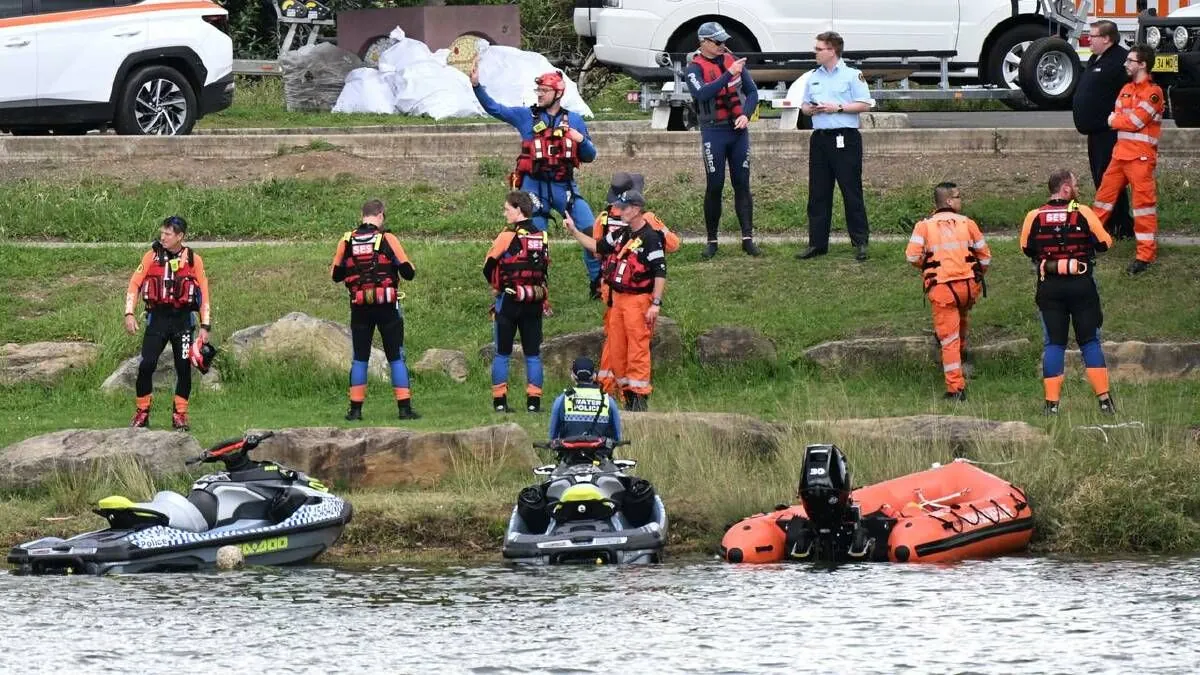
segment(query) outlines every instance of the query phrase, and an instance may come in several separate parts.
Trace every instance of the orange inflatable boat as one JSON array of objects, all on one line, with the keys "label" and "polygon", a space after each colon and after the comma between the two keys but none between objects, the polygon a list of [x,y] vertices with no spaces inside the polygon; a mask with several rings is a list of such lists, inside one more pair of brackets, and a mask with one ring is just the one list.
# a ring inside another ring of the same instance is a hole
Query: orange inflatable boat
[{"label": "orange inflatable boat", "polygon": [[844,457],[835,445],[808,446],[799,491],[801,503],[746,518],[732,526],[723,537],[720,554],[726,561],[737,563],[773,563],[791,560],[870,560],[900,562],[945,562],[998,556],[1023,550],[1033,535],[1032,511],[1022,490],[964,460],[849,491],[850,480]]}]

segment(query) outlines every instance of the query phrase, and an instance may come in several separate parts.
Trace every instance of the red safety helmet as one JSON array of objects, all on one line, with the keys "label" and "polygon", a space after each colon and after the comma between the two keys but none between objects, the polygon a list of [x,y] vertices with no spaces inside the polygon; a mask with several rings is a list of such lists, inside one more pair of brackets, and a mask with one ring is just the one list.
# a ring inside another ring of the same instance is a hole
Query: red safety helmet
[{"label": "red safety helmet", "polygon": [[535,80],[535,84],[540,87],[546,87],[554,89],[556,95],[561,96],[565,91],[565,81],[563,75],[560,71],[552,71],[538,76]]}]

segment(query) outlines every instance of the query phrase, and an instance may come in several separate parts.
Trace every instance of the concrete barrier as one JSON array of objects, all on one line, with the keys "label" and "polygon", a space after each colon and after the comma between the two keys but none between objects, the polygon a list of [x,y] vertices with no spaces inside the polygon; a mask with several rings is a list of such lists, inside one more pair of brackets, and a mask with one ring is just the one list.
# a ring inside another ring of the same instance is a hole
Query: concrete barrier
[{"label": "concrete barrier", "polygon": [[[517,150],[517,136],[512,130],[493,131],[367,134],[203,135],[180,137],[137,137],[106,135],[71,137],[0,137],[0,160],[69,162],[75,160],[127,161],[154,158],[245,160],[260,159],[296,152],[334,150],[365,158],[406,159],[429,165],[454,165],[491,156],[509,162]],[[1072,129],[869,129],[863,131],[866,156],[960,155],[964,157],[1022,155],[1077,155],[1085,148],[1083,138]],[[643,160],[693,159],[698,156],[698,135],[694,132],[672,132],[617,128],[594,135],[600,153],[605,159],[620,157]],[[807,159],[810,132],[752,129],[752,154],[777,160]],[[1200,144],[1200,129],[1165,129],[1160,146],[1160,156],[1191,158]]]}]

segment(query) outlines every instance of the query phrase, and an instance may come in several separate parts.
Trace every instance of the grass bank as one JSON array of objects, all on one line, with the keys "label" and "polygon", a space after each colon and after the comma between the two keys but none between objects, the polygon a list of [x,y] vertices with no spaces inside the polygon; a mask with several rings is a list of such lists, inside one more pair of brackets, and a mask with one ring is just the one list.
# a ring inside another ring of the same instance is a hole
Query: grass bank
[{"label": "grass bank", "polygon": [[[393,225],[403,237],[488,237],[497,229],[508,163],[488,157],[465,168],[461,179],[394,182],[383,176],[370,177],[343,172],[331,177],[302,177],[320,170],[322,162],[338,161],[322,146],[310,149],[317,155],[282,158],[299,167],[299,174],[252,180],[238,179],[225,168],[211,186],[152,180],[137,183],[109,177],[86,177],[76,180],[22,178],[4,182],[5,212],[0,222],[0,238],[91,242],[147,240],[165,215],[182,213],[193,225],[193,239],[241,239],[326,240],[352,225],[362,201],[375,196],[386,200]],[[1027,212],[1045,202],[1043,179],[1017,175],[995,180],[951,170],[942,176],[956,179],[968,195],[966,210],[987,232],[1017,230]],[[892,177],[869,179],[865,197],[873,233],[906,235],[930,210],[930,186],[940,181],[915,170],[908,178],[891,169]],[[754,178],[756,233],[807,234],[807,182],[788,174],[770,172]],[[649,206],[671,227],[686,234],[703,234],[703,179],[696,168],[650,175]],[[1200,234],[1200,200],[1194,199],[1192,185],[1200,183],[1200,170],[1179,170],[1159,176],[1159,208],[1163,233]],[[600,208],[608,188],[609,173],[589,169],[580,180],[581,192],[595,208]],[[834,228],[845,230],[840,195],[835,199]],[[731,205],[725,213],[725,232],[737,232]],[[623,167],[653,173],[654,167]]]},{"label": "grass bank", "polygon": [[[1041,419],[1037,347],[1015,358],[979,361],[968,404],[957,406],[941,401],[941,374],[934,364],[911,362],[841,373],[818,370],[802,359],[804,349],[828,339],[921,334],[930,327],[915,271],[905,265],[900,244],[879,244],[868,263],[858,264],[842,249],[811,265],[792,260],[793,247],[767,246],[765,258],[752,260],[731,251],[706,264],[690,244],[672,259],[665,313],[681,323],[688,357],[655,370],[654,409],[741,412],[778,422],[933,413],[1028,421],[1052,434],[1049,448],[987,448],[971,456],[980,461],[1013,461],[995,471],[1027,488],[1038,510],[1038,547],[1058,551],[1200,551],[1200,482],[1186,427],[1199,421],[1200,382],[1115,385],[1121,421],[1141,421],[1146,426],[1111,431],[1108,444],[1095,432],[1075,428],[1102,421],[1082,379],[1070,378],[1061,419]],[[0,386],[0,447],[33,435],[71,427],[108,428],[128,423],[131,396],[100,393],[99,384],[120,362],[136,353],[140,339],[124,334],[120,321],[123,288],[139,253],[123,247],[53,250],[0,245],[0,343],[74,339],[97,342],[103,349],[97,364],[68,374],[55,386]],[[434,375],[414,375],[414,402],[426,417],[410,425],[418,430],[453,429],[494,423],[486,368],[475,354],[490,338],[486,290],[479,272],[485,245],[406,243],[419,277],[406,287],[407,351],[413,361],[428,347],[461,349],[468,354],[472,374],[464,385]],[[442,548],[491,555],[516,491],[533,477],[521,473],[494,475],[480,467],[464,466],[432,491],[373,491],[349,495],[359,512],[339,554],[345,557],[407,557]],[[639,471],[660,486],[676,524],[673,546],[681,551],[710,549],[729,520],[790,498],[803,445],[825,437],[809,433],[792,437],[780,457],[758,462],[721,454],[698,438],[675,441],[642,439],[628,453],[642,461]],[[345,322],[344,293],[327,279],[331,243],[207,250],[204,257],[212,279],[215,342],[220,346],[239,328],[275,320],[293,310]],[[193,398],[193,434],[205,445],[252,427],[344,426],[345,372],[314,368],[305,355],[241,366],[222,360],[222,392],[196,391]],[[1167,247],[1153,273],[1134,279],[1119,274],[1132,246],[1122,243],[1099,269],[1108,339],[1193,340],[1200,332],[1200,313],[1189,299],[1200,293],[1200,250]],[[108,476],[64,478],[38,494],[0,496],[0,543],[7,544],[43,531],[69,532],[97,524],[82,508],[112,490],[147,498],[152,490],[144,481]],[[1040,336],[1027,266],[1012,242],[997,242],[989,295],[972,314],[972,336],[978,341]],[[776,342],[779,363],[726,367],[701,366],[690,353],[700,332],[724,323],[756,327]],[[587,300],[577,248],[558,239],[552,283],[556,315],[545,324],[549,336],[597,326],[602,307]],[[837,439],[851,455],[858,483],[875,481],[951,459],[950,447]],[[398,424],[384,388],[373,384],[365,409],[368,424]],[[545,433],[546,417],[522,414],[502,418],[520,423],[534,438]],[[548,373],[548,391],[566,386],[565,373]]]}]

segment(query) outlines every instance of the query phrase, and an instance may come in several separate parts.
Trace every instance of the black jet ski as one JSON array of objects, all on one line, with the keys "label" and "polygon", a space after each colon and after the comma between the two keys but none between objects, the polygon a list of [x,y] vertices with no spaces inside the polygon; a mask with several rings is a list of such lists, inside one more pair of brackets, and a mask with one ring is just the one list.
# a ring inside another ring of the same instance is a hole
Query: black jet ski
[{"label": "black jet ski", "polygon": [[616,443],[606,437],[574,436],[534,446],[553,450],[559,463],[536,468],[533,473],[548,477],[543,483],[523,489],[512,513],[503,546],[503,557],[518,562],[545,564],[622,564],[661,562],[667,538],[668,521],[662,501],[649,482],[626,474],[637,464],[633,459],[613,459],[613,448],[628,442]]},{"label": "black jet ski", "polygon": [[62,539],[50,536],[12,548],[6,560],[18,574],[97,574],[199,570],[215,566],[219,548],[230,546],[238,547],[247,565],[283,565],[309,562],[336,542],[352,515],[351,504],[329,493],[322,483],[302,473],[268,461],[251,461],[248,453],[274,433],[268,432],[221,442],[187,464],[223,462],[226,470],[198,478],[187,496],[167,491],[158,492],[151,501],[137,504],[122,496],[104,498],[94,512],[108,520],[109,528]]}]

